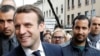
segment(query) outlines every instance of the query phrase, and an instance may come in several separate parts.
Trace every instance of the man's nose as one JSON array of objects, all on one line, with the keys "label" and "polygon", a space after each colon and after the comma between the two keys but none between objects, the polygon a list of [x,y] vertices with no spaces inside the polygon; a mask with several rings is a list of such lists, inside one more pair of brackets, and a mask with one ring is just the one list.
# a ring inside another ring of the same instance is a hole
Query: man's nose
[{"label": "man's nose", "polygon": [[8,27],[8,23],[6,21],[4,24],[5,29],[6,28]]},{"label": "man's nose", "polygon": [[83,32],[83,30],[81,29],[79,29],[79,33],[82,34]]},{"label": "man's nose", "polygon": [[20,30],[20,34],[24,34],[26,31],[25,27],[21,26],[19,32]]}]

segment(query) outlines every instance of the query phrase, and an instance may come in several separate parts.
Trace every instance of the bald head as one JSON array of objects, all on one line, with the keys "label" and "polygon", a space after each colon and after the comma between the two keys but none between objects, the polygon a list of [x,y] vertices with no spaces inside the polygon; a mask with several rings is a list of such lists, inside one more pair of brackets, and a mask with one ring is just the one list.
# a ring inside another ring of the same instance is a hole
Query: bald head
[{"label": "bald head", "polygon": [[93,35],[97,35],[100,34],[100,16],[96,16],[92,18],[91,21],[91,31],[90,31]]}]

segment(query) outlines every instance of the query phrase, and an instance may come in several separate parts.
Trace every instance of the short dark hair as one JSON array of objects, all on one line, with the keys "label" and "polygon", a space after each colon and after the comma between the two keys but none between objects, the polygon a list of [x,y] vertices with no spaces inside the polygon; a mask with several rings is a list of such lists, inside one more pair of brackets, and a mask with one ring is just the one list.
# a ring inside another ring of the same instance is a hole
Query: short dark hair
[{"label": "short dark hair", "polygon": [[[15,13],[15,14],[20,13],[26,13],[35,12],[37,14],[38,18],[38,24],[41,24],[39,23],[44,22],[44,18],[41,10],[38,8],[32,5],[25,5],[23,6],[22,6],[18,8],[17,9]],[[15,15],[14,14],[14,16],[15,16]]]},{"label": "short dark hair", "polygon": [[7,11],[11,10],[15,11],[17,9],[13,6],[9,5],[3,5],[0,7],[0,11],[4,13],[9,12]]},{"label": "short dark hair", "polygon": [[77,16],[76,17],[73,21],[72,24],[73,27],[75,25],[75,21],[78,20],[88,20],[89,24],[88,23],[88,27],[90,27],[90,19],[87,19],[89,18],[84,15],[79,15]]}]

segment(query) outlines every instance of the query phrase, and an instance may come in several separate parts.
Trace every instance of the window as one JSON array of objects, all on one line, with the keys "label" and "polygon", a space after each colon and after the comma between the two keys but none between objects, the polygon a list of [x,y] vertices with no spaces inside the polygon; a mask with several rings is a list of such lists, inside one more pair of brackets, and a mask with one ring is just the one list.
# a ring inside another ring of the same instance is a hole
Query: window
[{"label": "window", "polygon": [[67,24],[70,25],[70,15],[67,15]]},{"label": "window", "polygon": [[68,0],[68,11],[70,8],[70,0]]},{"label": "window", "polygon": [[44,18],[45,16],[45,11],[44,13]]},{"label": "window", "polygon": [[78,7],[82,6],[81,5],[81,0],[78,0]]},{"label": "window", "polygon": [[89,0],[85,0],[85,5],[89,5]]},{"label": "window", "polygon": [[63,13],[63,5],[61,5],[61,13]]},{"label": "window", "polygon": [[72,18],[72,22],[74,18],[74,14],[72,14],[71,16]]},{"label": "window", "polygon": [[46,11],[46,14],[48,18],[48,11]]},{"label": "window", "polygon": [[49,10],[49,16],[51,16],[51,10]]},{"label": "window", "polygon": [[96,3],[96,0],[91,0],[91,4],[92,4]]},{"label": "window", "polygon": [[87,11],[85,11],[85,16],[89,17],[87,16],[89,16],[89,12]]},{"label": "window", "polygon": [[61,26],[63,24],[63,20],[61,20]]},{"label": "window", "polygon": [[74,9],[74,0],[72,0],[72,9]]},{"label": "window", "polygon": [[56,14],[58,14],[58,7],[56,7]]},{"label": "window", "polygon": [[91,15],[94,16],[96,15],[96,12],[94,8],[92,11],[91,9]]}]

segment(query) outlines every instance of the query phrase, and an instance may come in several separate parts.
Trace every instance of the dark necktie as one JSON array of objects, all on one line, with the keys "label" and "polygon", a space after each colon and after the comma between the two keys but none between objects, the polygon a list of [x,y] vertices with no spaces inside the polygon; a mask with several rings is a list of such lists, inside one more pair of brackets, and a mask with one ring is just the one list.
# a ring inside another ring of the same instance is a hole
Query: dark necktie
[{"label": "dark necktie", "polygon": [[36,56],[42,56],[40,54],[40,50],[38,50],[32,53]]}]

